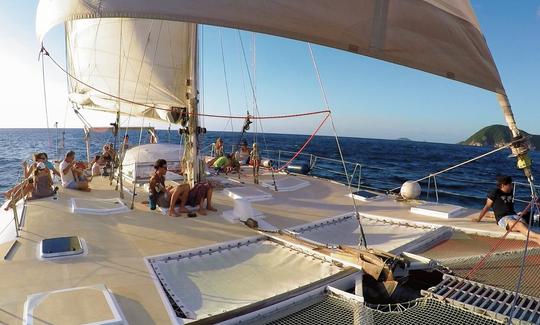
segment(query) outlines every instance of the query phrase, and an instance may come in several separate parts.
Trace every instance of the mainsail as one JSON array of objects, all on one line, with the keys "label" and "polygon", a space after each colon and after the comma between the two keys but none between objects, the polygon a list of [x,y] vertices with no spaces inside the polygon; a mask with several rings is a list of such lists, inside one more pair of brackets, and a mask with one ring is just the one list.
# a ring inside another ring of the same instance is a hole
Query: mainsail
[{"label": "mainsail", "polygon": [[192,55],[191,46],[195,28],[194,24],[171,21],[143,19],[119,18],[97,19],[74,20],[66,22],[66,38],[68,71],[75,78],[70,78],[69,99],[80,107],[114,113],[118,111],[124,114],[167,121],[175,124],[179,117],[171,112],[171,108],[183,109],[189,107],[190,80]]},{"label": "mainsail", "polygon": [[38,36],[42,39],[46,32],[55,25],[66,21],[90,18],[125,17],[191,22],[235,28],[291,38],[328,46],[399,64],[466,83],[501,94],[505,93],[501,80],[476,18],[468,0],[267,0],[263,1],[245,0],[155,0],[151,1],[139,0],[126,1],[122,0],[94,1],[86,0],[46,0],[39,3],[36,24]]}]

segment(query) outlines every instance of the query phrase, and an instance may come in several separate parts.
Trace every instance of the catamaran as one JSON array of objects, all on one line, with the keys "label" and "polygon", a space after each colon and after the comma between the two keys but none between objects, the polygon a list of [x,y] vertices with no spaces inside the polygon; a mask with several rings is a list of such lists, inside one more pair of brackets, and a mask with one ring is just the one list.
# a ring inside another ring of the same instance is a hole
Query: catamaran
[{"label": "catamaran", "polygon": [[[254,102],[253,113],[246,116],[219,116],[199,111],[198,23],[280,36],[331,47],[413,68],[495,92],[514,139],[504,147],[511,149],[531,188],[531,209],[536,209],[536,194],[526,140],[517,128],[503,84],[471,6],[467,0],[379,0],[198,1],[178,0],[131,1],[41,0],[37,9],[36,26],[43,60],[50,60],[67,75],[69,99],[81,120],[85,110],[96,110],[117,115],[113,128],[117,135],[121,115],[165,121],[177,127],[184,138],[182,145],[143,144],[123,153],[108,177],[93,177],[91,193],[61,188],[54,197],[28,201],[17,196],[5,204],[1,221],[6,223],[0,235],[1,275],[0,322],[8,324],[297,324],[463,324],[540,323],[540,288],[536,281],[535,267],[540,253],[526,238],[491,224],[472,223],[469,218],[478,212],[455,205],[418,200],[420,180],[405,182],[399,194],[367,191],[351,186],[358,166],[351,172],[349,163],[340,158],[347,185],[305,174],[322,157],[311,157],[308,167],[289,168],[318,130],[284,162],[240,166],[238,174],[213,173],[207,166],[199,140],[205,130],[197,122],[203,116],[243,119],[245,133],[252,121],[320,114],[335,127],[327,100],[325,110],[284,116],[260,115],[251,79]],[[148,182],[154,159],[163,158],[183,174],[166,178],[171,185],[209,181],[214,185],[213,205],[219,210],[196,218],[172,218],[148,208]],[[57,24],[65,24],[67,61],[64,67],[47,48],[46,33]],[[262,145],[251,152],[256,162],[265,155]],[[436,185],[437,172],[426,177]],[[326,97],[320,76],[321,93]],[[337,132],[336,145],[341,153]]]}]

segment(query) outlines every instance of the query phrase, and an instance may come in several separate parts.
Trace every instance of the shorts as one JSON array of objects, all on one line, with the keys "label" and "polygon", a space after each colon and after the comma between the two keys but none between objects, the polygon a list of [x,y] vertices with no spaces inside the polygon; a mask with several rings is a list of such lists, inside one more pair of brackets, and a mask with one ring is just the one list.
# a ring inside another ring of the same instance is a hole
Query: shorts
[{"label": "shorts", "polygon": [[66,186],[63,186],[70,189],[78,189],[77,182],[73,180],[74,181],[70,181]]},{"label": "shorts", "polygon": [[508,222],[512,221],[516,221],[520,220],[520,217],[517,215],[508,215],[503,217],[498,221],[498,225],[506,230]]}]

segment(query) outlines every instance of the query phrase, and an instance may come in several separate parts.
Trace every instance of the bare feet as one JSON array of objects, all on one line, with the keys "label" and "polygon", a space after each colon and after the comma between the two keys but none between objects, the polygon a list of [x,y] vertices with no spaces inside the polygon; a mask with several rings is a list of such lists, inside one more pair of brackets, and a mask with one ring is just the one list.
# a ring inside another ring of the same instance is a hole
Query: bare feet
[{"label": "bare feet", "polygon": [[207,206],[206,209],[214,212],[219,211],[217,209],[212,206]]},{"label": "bare feet", "polygon": [[179,207],[178,210],[180,213],[188,213],[191,211],[189,210],[185,207]]},{"label": "bare feet", "polygon": [[201,208],[201,210],[200,208],[197,212],[202,215],[207,215],[207,213],[206,209]]}]

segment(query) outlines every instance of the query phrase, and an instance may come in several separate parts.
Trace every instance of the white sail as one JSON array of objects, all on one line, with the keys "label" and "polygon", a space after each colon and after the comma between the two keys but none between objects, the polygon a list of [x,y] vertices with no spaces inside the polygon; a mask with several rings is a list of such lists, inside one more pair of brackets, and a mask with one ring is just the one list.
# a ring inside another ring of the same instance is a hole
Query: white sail
[{"label": "white sail", "polygon": [[499,75],[476,18],[468,0],[267,0],[263,1],[247,0],[148,0],[105,0],[101,1],[79,0],[43,0],[39,2],[36,24],[39,39],[54,25],[67,21],[85,18],[129,17],[192,22],[236,28],[312,42],[365,55],[417,69],[466,83],[502,94],[505,93]]},{"label": "white sail", "polygon": [[[173,107],[188,107],[187,94],[190,90],[188,84],[190,73],[191,50],[194,24],[171,21],[143,19],[120,18],[94,19],[69,20],[66,24],[66,35],[68,56],[68,70],[76,79],[70,78],[70,99],[83,108],[122,113],[172,122],[176,122],[169,110]],[[118,97],[134,102],[119,101]]]}]

